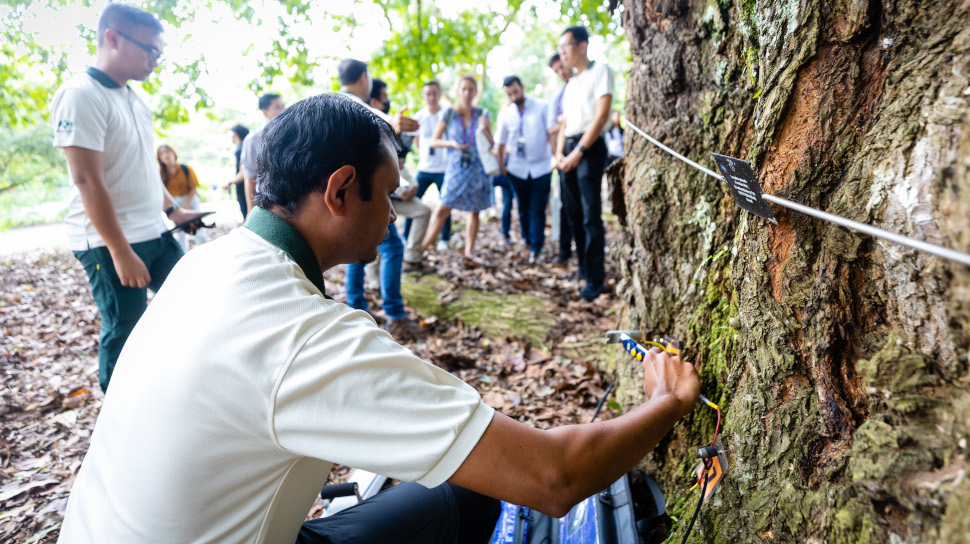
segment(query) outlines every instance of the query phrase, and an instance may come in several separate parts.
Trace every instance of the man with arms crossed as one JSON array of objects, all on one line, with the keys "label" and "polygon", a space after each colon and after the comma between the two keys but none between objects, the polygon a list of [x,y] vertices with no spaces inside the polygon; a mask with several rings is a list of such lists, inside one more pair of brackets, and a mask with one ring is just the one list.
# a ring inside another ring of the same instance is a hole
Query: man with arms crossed
[{"label": "man with arms crossed", "polygon": [[[488,408],[474,389],[399,345],[366,314],[327,297],[322,272],[338,264],[370,261],[396,218],[390,197],[400,184],[395,145],[390,126],[360,104],[338,95],[319,95],[294,104],[265,128],[256,205],[245,226],[191,252],[181,261],[132,334],[122,358],[139,364],[119,364],[115,386],[106,396],[89,449],[72,490],[60,536],[62,542],[309,542],[375,544],[485,543],[493,531],[499,498],[561,517],[576,503],[608,486],[649,452],[698,399],[699,383],[692,366],[655,349],[644,360],[646,403],[613,420],[541,431],[519,423]],[[408,481],[339,514],[303,523],[305,517],[334,462]],[[172,358],[169,342],[158,333],[180,317],[189,304],[208,308],[180,338],[180,356]]]},{"label": "man with arms crossed", "polygon": [[127,84],[129,80],[145,81],[157,65],[163,49],[162,26],[153,15],[124,4],[108,4],[98,22],[96,64],[58,88],[51,105],[51,115],[55,128],[54,145],[64,149],[72,184],[67,225],[69,243],[87,274],[102,322],[99,350],[99,380],[101,388],[106,391],[120,353],[132,329],[147,306],[147,288],[157,291],[183,252],[171,236],[161,236],[166,228],[160,212],[164,211],[177,225],[200,215],[180,208],[163,185],[155,157],[151,111]]},{"label": "man with arms crossed", "polygon": [[499,113],[498,151],[499,165],[502,174],[508,177],[519,201],[519,218],[529,246],[529,264],[535,264],[540,257],[545,241],[545,220],[550,191],[552,167],[552,147],[556,141],[549,131],[556,123],[549,108],[544,102],[525,96],[520,79],[515,75],[505,78],[503,88],[511,103]]},{"label": "man with arms crossed", "polygon": [[567,83],[563,96],[563,114],[565,119],[557,144],[558,168],[565,173],[563,200],[577,247],[580,272],[585,274],[586,286],[580,294],[581,298],[591,301],[600,295],[604,289],[605,273],[604,267],[605,235],[601,214],[602,210],[601,190],[603,172],[607,155],[607,147],[602,136],[611,108],[614,82],[612,69],[605,63],[592,61],[587,57],[588,33],[584,26],[566,28],[559,40],[559,53],[563,65],[576,70],[577,74]]}]

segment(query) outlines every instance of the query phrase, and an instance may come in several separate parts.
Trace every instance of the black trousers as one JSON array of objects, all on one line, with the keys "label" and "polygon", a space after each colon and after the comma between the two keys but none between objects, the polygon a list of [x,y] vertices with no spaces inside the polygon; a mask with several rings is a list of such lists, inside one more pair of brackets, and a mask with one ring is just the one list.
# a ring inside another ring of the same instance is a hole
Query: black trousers
[{"label": "black trousers", "polygon": [[500,512],[500,501],[448,483],[431,489],[414,483],[402,483],[335,515],[304,522],[296,544],[486,544],[491,537]]},{"label": "black trousers", "polygon": [[[604,264],[605,234],[602,218],[602,200],[601,196],[602,180],[607,153],[607,148],[603,138],[599,138],[584,154],[577,168],[564,174],[563,193],[562,198],[579,256],[579,272],[587,279],[587,287],[602,288],[605,278]],[[566,139],[564,152],[567,156],[579,144],[579,136]]]}]

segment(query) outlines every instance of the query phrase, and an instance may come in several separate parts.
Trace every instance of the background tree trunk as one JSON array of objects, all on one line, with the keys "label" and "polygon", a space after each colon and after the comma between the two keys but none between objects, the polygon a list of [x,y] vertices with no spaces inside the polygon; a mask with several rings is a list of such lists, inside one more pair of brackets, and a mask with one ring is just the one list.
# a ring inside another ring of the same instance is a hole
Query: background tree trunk
[{"label": "background tree trunk", "polygon": [[[970,423],[970,269],[774,206],[779,226],[741,211],[719,182],[679,162],[627,130],[627,158],[609,170],[614,207],[625,229],[625,239],[611,249],[624,275],[618,289],[628,306],[627,324],[654,334],[673,334],[683,339],[688,357],[700,363],[703,392],[725,409],[724,441],[732,469],[699,520],[692,542],[970,542],[970,485],[966,462]],[[970,244],[970,0],[864,0],[626,0],[624,22],[634,56],[627,92],[627,118],[663,142],[713,169],[712,151],[752,161],[765,192],[965,252]],[[646,460],[682,521],[694,508],[696,492],[685,502],[696,447],[712,439],[713,411],[699,407]],[[619,402],[627,407],[642,400],[638,365],[622,359],[617,365]]]}]

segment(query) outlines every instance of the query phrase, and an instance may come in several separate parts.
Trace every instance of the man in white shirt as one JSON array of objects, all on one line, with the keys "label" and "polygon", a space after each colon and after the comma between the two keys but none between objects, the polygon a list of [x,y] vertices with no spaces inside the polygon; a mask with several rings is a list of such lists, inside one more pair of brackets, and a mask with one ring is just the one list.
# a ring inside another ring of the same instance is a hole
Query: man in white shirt
[{"label": "man in white shirt", "polygon": [[[268,175],[261,178],[256,204],[244,227],[192,251],[178,265],[133,332],[115,376],[117,385],[106,395],[88,451],[72,488],[59,540],[64,543],[195,542],[412,544],[484,544],[492,534],[500,499],[561,517],[580,501],[604,489],[642,459],[696,403],[700,387],[693,366],[654,348],[644,359],[646,403],[608,421],[539,431],[489,409],[475,390],[450,373],[421,360],[382,331],[368,315],[327,297],[322,272],[336,265],[372,260],[396,217],[390,197],[400,182],[391,127],[362,105],[336,95],[319,95],[294,104],[266,126],[261,163]],[[335,515],[303,523],[334,462],[409,481]],[[180,336],[179,357],[172,357],[170,342],[157,332],[184,318],[186,307],[207,307]]]},{"label": "man in white shirt", "polygon": [[616,160],[624,156],[624,130],[621,125],[621,112],[618,110],[613,110],[611,114],[610,123],[611,127],[605,135],[606,139],[609,156],[606,165],[607,166]]},{"label": "man in white shirt", "polygon": [[605,279],[604,261],[605,235],[602,219],[602,177],[607,154],[607,149],[602,134],[611,109],[614,82],[612,69],[605,63],[588,59],[588,31],[582,25],[566,28],[559,39],[559,52],[562,62],[576,71],[576,76],[570,79],[563,94],[563,108],[564,122],[557,144],[557,167],[565,173],[564,202],[578,249],[580,273],[586,280],[586,286],[580,294],[581,298],[592,301],[603,292]]},{"label": "man in white shirt", "polygon": [[550,190],[552,167],[552,147],[556,141],[549,131],[556,123],[547,104],[539,100],[526,96],[520,79],[513,75],[503,80],[503,88],[511,103],[499,113],[499,130],[497,139],[499,164],[501,174],[507,176],[519,202],[519,219],[529,247],[529,263],[534,264],[540,258],[545,240],[545,222]]},{"label": "man in white shirt", "polygon": [[[436,149],[430,146],[434,130],[442,119],[444,111],[440,106],[442,91],[438,81],[432,80],[423,85],[421,91],[426,106],[415,114],[415,118],[421,127],[414,133],[413,146],[418,147],[419,157],[417,176],[418,189],[416,195],[418,199],[422,198],[430,186],[434,183],[440,195],[443,182],[447,156],[444,149]],[[447,249],[451,234],[451,220],[450,215],[444,226],[438,244],[439,251]],[[409,239],[412,223],[409,217],[405,222],[404,237]]]},{"label": "man in white shirt", "polygon": [[[553,262],[554,266],[565,267],[571,258],[574,238],[571,230],[567,213],[562,201],[564,181],[564,173],[557,169],[557,180],[553,185],[550,194],[550,209],[552,220],[551,235],[558,240],[558,255]],[[553,71],[563,82],[563,86],[550,103],[550,109],[557,122],[549,132],[553,137],[557,139],[562,127],[562,97],[565,87],[572,75],[572,69],[564,65],[558,53],[554,53],[550,59],[549,66]],[[556,148],[554,143],[553,147],[554,153]]]},{"label": "man in white shirt", "polygon": [[180,208],[162,183],[155,155],[151,111],[127,84],[129,80],[145,81],[157,65],[163,49],[162,26],[152,14],[124,4],[109,4],[100,16],[97,38],[96,64],[60,87],[51,102],[51,115],[55,128],[54,145],[64,150],[72,183],[67,225],[69,244],[86,271],[102,322],[99,350],[99,379],[102,390],[106,390],[121,351],[131,331],[147,306],[147,288],[157,291],[183,252],[171,235],[162,235],[166,228],[160,212],[164,211],[178,225],[200,215]]},{"label": "man in white shirt", "polygon": [[[248,134],[243,142],[240,163],[244,179],[244,186],[248,211],[252,210],[258,172],[258,165],[257,160],[262,148],[262,135],[264,126]],[[267,93],[259,97],[258,107],[267,120],[269,122],[285,109],[285,105],[280,95],[273,93]]]}]

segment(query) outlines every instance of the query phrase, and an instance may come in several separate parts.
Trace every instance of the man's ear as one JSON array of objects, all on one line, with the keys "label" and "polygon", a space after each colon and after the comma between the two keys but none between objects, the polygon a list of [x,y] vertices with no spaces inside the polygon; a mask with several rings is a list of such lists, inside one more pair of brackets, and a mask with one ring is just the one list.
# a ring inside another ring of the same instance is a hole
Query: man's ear
[{"label": "man's ear", "polygon": [[333,216],[343,216],[346,212],[348,196],[353,189],[352,186],[357,184],[358,178],[355,167],[350,165],[345,165],[334,172],[327,181],[327,187],[324,193],[325,202]]},{"label": "man's ear", "polygon": [[115,50],[119,49],[120,47],[119,41],[121,40],[121,36],[120,36],[115,29],[109,27],[105,31],[104,40],[104,44]]}]

